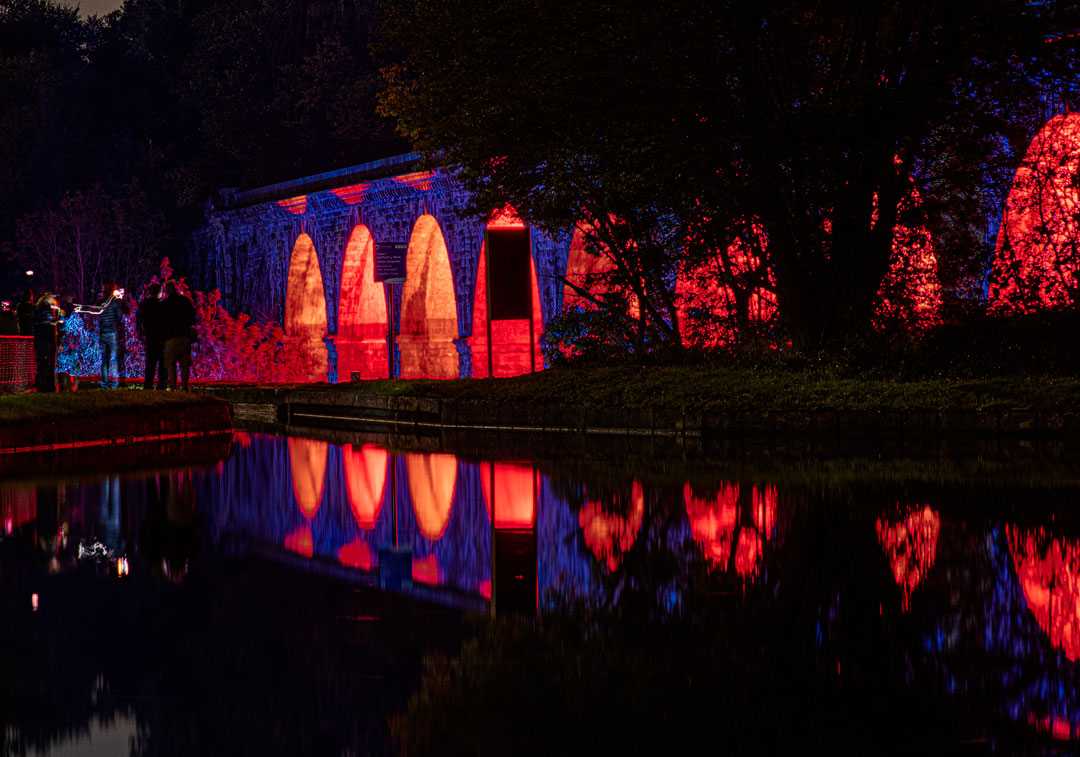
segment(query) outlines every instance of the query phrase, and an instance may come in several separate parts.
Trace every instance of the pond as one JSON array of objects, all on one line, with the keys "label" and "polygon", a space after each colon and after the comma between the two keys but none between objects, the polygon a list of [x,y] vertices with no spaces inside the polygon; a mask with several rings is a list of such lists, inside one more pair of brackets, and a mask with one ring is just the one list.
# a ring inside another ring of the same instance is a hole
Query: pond
[{"label": "pond", "polygon": [[[817,739],[850,753],[1067,753],[1080,739],[1080,522],[1074,478],[1001,480],[935,475],[813,474],[813,461],[771,458],[767,466],[644,456],[640,460],[459,451],[429,439],[235,432],[231,439],[172,448],[155,457],[6,470],[0,489],[0,754],[366,754],[392,751],[391,731],[414,753],[667,750],[705,739],[734,753],[768,753]],[[582,727],[593,736],[574,740],[569,734]]]}]

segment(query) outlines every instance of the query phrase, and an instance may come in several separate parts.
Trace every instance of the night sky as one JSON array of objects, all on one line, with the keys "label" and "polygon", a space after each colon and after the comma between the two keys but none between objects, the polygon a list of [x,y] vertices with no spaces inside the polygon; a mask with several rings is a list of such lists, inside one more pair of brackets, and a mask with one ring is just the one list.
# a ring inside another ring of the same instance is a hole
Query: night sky
[{"label": "night sky", "polygon": [[67,5],[79,6],[84,16],[99,15],[105,14],[118,9],[122,6],[124,0],[67,0]]}]

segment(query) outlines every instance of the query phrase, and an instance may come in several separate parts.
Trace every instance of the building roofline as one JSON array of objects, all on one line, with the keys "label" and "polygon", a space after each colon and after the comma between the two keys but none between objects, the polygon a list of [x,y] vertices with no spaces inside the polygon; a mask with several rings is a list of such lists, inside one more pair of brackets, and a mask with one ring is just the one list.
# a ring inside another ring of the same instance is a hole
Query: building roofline
[{"label": "building roofline", "polygon": [[226,189],[219,190],[215,205],[218,209],[227,210],[253,206],[261,203],[290,198],[358,183],[362,181],[390,177],[406,172],[421,165],[421,154],[414,152],[395,155],[356,165],[242,191]]}]

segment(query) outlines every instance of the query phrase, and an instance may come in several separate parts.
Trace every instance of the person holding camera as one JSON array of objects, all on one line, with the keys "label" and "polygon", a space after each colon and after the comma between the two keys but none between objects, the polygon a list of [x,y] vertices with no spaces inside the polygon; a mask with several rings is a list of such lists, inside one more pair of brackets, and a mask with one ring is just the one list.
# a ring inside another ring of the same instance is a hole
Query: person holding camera
[{"label": "person holding camera", "polygon": [[[128,307],[124,299],[125,290],[113,282],[108,282],[104,288],[103,294],[108,297],[102,307],[99,323],[99,341],[101,352],[101,387],[107,389],[118,388],[123,375],[125,356],[125,340],[123,316],[128,312]],[[115,370],[112,369],[115,361]]]}]

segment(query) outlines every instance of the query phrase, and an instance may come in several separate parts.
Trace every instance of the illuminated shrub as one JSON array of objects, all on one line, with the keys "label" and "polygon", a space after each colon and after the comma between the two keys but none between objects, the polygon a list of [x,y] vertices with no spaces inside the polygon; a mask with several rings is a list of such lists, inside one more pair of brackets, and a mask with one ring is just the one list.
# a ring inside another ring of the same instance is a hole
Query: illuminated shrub
[{"label": "illuminated shrub", "polygon": [[388,355],[387,348],[388,322],[384,284],[374,281],[374,240],[368,228],[359,224],[352,232],[346,247],[343,263],[337,337],[335,343],[338,354],[338,376],[341,381],[348,381],[352,372],[359,372],[363,379],[384,378],[388,377]]},{"label": "illuminated shrub", "polygon": [[400,334],[398,340],[401,356],[401,378],[453,379],[460,376],[459,358],[454,341],[458,334],[455,290],[445,240],[434,216],[424,214],[416,221],[408,246],[406,268],[406,281],[403,289]]},{"label": "illuminated shrub", "polygon": [[913,592],[923,580],[935,562],[940,528],[940,515],[928,506],[913,509],[897,519],[879,517],[875,524],[877,538],[888,559],[894,579],[901,591],[901,606],[904,613],[910,609],[910,599]]},{"label": "illuminated shrub", "polygon": [[1077,302],[1077,271],[1080,258],[1080,114],[1057,115],[1049,120],[1034,138],[1016,172],[1007,200],[997,240],[989,290],[990,309],[992,313],[1017,314],[1073,305]]}]

